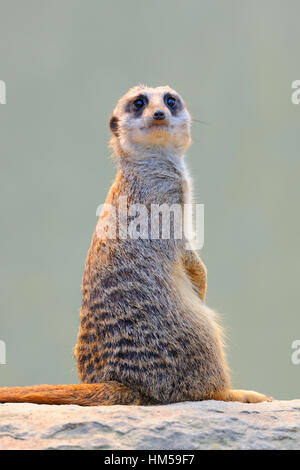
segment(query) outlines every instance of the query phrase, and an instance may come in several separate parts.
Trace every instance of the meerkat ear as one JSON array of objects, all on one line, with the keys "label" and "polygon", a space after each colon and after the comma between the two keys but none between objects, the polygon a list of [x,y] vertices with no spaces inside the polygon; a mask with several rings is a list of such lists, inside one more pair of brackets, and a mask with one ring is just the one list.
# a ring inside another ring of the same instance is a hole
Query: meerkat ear
[{"label": "meerkat ear", "polygon": [[118,136],[118,123],[119,119],[117,117],[113,115],[110,119],[109,124],[111,130],[114,135]]}]

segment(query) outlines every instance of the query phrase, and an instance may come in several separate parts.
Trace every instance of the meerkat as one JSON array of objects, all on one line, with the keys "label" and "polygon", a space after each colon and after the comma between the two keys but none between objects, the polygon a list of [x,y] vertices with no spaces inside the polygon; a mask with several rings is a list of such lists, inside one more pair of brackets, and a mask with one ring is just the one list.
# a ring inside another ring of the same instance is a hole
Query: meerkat
[{"label": "meerkat", "polygon": [[[80,385],[45,385],[0,389],[0,402],[27,402],[51,404],[106,405],[147,405],[211,399],[255,403],[272,399],[254,391],[232,390],[223,348],[222,331],[216,313],[205,305],[207,276],[205,267],[195,250],[187,250],[184,237],[177,239],[173,236],[168,239],[146,237],[133,239],[122,236],[111,237],[103,227],[109,225],[109,214],[104,210],[101,214],[87,256],[82,283],[82,302],[78,338],[75,350]],[[149,209],[152,204],[183,205],[191,201],[191,181],[184,162],[184,155],[191,142],[191,117],[181,96],[168,86],[156,87],[136,86],[128,91],[118,102],[110,119],[111,146],[118,163],[118,172],[107,196],[106,203],[119,209],[120,201],[126,199],[126,205],[141,204]]]}]

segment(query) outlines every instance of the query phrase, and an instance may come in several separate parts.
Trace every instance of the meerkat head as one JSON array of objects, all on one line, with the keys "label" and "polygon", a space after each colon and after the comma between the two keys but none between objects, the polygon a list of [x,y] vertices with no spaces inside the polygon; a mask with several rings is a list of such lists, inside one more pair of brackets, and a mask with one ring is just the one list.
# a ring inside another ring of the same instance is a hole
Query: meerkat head
[{"label": "meerkat head", "polygon": [[140,85],[129,90],[119,101],[112,114],[109,124],[112,132],[112,136],[110,144],[116,155],[121,156],[125,155],[132,156],[143,157],[143,155],[152,154],[156,152],[165,153],[171,153],[181,157],[191,143],[190,128],[191,119],[183,100],[178,93],[167,86],[152,88]]}]

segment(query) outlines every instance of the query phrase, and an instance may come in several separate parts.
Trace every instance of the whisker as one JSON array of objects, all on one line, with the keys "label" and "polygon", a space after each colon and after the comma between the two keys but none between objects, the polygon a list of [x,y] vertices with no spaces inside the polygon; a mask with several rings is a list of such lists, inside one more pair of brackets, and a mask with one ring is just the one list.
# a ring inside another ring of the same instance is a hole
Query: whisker
[{"label": "whisker", "polygon": [[192,118],[193,123],[194,122],[203,124],[209,126],[212,124],[210,123],[209,122],[196,119]]}]

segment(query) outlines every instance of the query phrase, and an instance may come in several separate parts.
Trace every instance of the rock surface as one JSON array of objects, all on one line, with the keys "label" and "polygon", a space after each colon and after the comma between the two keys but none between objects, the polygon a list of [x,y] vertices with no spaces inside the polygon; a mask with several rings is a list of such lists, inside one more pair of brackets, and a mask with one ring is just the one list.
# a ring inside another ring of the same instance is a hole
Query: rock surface
[{"label": "rock surface", "polygon": [[186,450],[207,449],[300,449],[300,400],[292,400],[258,404],[227,403],[214,401],[188,402],[162,406],[139,407],[131,406],[94,407],[86,408],[73,405],[69,406],[57,406],[22,404],[0,404],[0,449],[102,449],[111,450],[124,449],[169,450],[182,449]]}]

